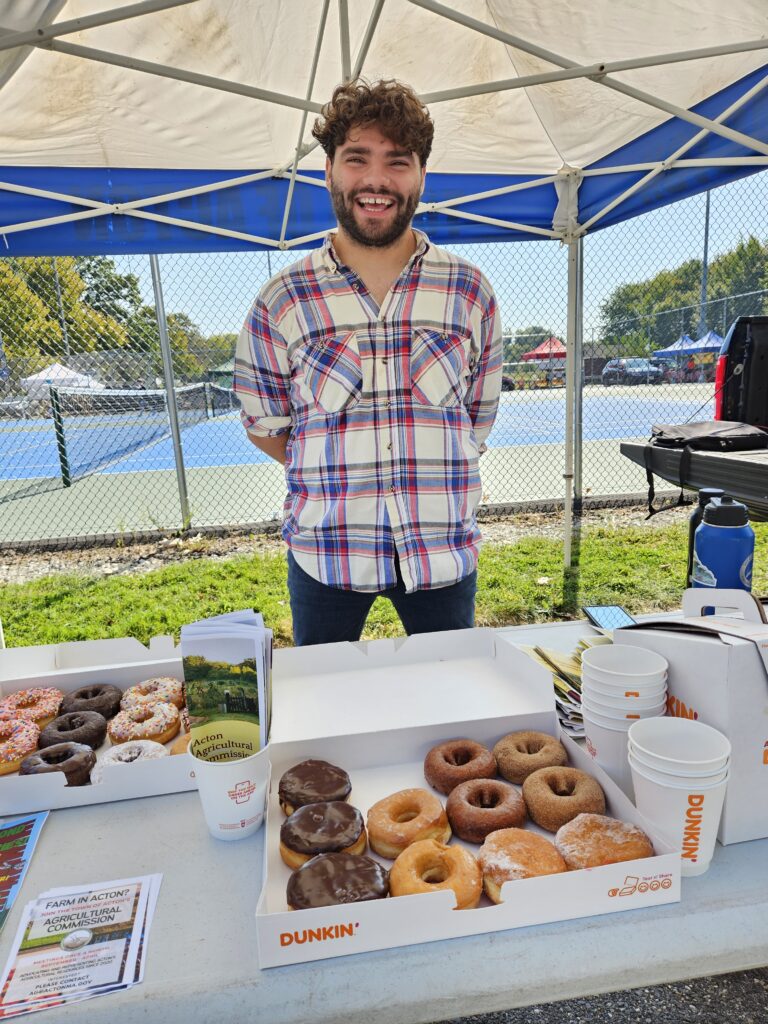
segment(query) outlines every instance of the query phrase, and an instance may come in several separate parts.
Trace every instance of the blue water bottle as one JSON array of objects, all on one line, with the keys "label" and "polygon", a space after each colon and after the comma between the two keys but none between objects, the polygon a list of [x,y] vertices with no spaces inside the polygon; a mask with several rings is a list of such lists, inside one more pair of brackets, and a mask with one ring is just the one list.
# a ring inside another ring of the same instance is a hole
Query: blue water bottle
[{"label": "blue water bottle", "polygon": [[720,498],[714,498],[705,507],[702,521],[695,532],[691,586],[699,588],[738,589],[751,590],[755,535],[748,521],[746,506],[727,495]]}]

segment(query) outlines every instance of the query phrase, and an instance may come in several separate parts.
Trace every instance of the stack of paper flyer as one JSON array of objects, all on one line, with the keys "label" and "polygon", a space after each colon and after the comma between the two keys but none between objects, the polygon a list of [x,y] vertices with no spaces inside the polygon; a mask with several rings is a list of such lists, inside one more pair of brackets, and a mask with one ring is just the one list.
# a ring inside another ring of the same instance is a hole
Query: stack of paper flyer
[{"label": "stack of paper flyer", "polygon": [[265,626],[261,614],[249,609],[198,621],[181,628],[181,646],[192,749],[195,755],[206,760],[227,760],[248,756],[267,746],[271,720],[271,679],[273,634]]},{"label": "stack of paper flyer", "polygon": [[21,888],[27,868],[48,812],[43,812],[4,822],[0,827],[0,930],[2,930],[10,910]]},{"label": "stack of paper flyer", "polygon": [[162,876],[152,875],[49,890],[25,907],[9,959],[0,982],[0,1019],[76,1002],[128,988],[142,981],[149,933]]}]

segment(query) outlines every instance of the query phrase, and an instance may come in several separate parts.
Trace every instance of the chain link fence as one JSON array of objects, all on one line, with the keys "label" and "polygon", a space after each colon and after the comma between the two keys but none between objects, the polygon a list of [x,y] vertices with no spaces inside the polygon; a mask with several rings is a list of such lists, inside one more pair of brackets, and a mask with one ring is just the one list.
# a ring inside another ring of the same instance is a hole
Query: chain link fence
[{"label": "chain link fence", "polygon": [[[172,531],[253,527],[279,521],[284,495],[283,469],[256,450],[245,437],[231,385],[234,345],[247,309],[263,282],[300,254],[289,252],[170,255],[159,258],[181,440],[180,453],[172,445],[167,386],[149,257],[59,257],[0,259],[0,546],[70,545]],[[714,368],[720,341],[736,316],[768,313],[768,171],[586,237],[584,247],[583,393],[581,410],[583,466],[580,484],[586,505],[621,501],[645,493],[645,473],[619,453],[619,440],[647,439],[652,423],[712,418],[714,406]],[[562,504],[565,457],[565,353],[567,293],[567,248],[552,241],[451,247],[480,266],[497,290],[504,333],[504,384],[498,418],[483,459],[484,507],[497,511]]]}]

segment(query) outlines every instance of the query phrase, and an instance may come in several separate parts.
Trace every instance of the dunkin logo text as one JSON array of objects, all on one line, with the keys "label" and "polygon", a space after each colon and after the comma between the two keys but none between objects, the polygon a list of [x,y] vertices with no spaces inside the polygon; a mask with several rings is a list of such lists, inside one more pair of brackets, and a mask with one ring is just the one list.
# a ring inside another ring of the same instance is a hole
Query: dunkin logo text
[{"label": "dunkin logo text", "polygon": [[689,794],[685,815],[681,857],[696,863],[700,844],[701,824],[705,796],[701,794]]},{"label": "dunkin logo text", "polygon": [[668,693],[667,702],[667,713],[671,716],[695,720],[699,717],[697,712],[691,708],[688,708],[685,703],[672,695]]},{"label": "dunkin logo text", "polygon": [[354,936],[355,931],[359,926],[359,922],[351,923],[339,924],[317,928],[290,932],[284,932],[280,934],[280,946],[285,947],[294,944],[303,944],[309,942],[319,942]]}]

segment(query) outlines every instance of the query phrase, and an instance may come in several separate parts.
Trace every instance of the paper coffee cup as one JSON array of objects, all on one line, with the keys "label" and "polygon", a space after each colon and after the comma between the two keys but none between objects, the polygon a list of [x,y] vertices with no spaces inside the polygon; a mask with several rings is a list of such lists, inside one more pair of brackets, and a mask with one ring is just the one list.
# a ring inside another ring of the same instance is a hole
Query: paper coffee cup
[{"label": "paper coffee cup", "polygon": [[581,708],[607,719],[624,719],[635,721],[646,718],[664,715],[666,711],[666,701],[647,708],[642,708],[634,706],[614,707],[595,702],[582,693]]},{"label": "paper coffee cup", "polygon": [[655,652],[638,647],[618,644],[598,646],[586,649],[581,656],[582,670],[597,681],[623,685],[623,680],[659,684],[666,679],[669,664],[663,657]]},{"label": "paper coffee cup", "polygon": [[622,710],[632,709],[641,711],[666,705],[666,690],[650,698],[637,699],[617,696],[609,696],[595,691],[590,687],[582,686],[582,700],[587,699],[597,706]]},{"label": "paper coffee cup", "polygon": [[633,744],[631,739],[628,735],[628,752],[637,762],[643,771],[654,771],[665,777],[672,777],[686,779],[707,779],[726,774],[729,769],[729,759],[725,763],[714,768],[696,768],[692,769],[675,763],[663,765],[657,761],[653,762],[650,758],[646,758]]},{"label": "paper coffee cup", "polygon": [[731,750],[729,739],[717,730],[696,720],[668,716],[662,718],[646,719],[633,725],[630,738],[639,758],[651,766],[673,771],[677,770],[713,772],[723,768],[728,762]]},{"label": "paper coffee cup", "polygon": [[650,767],[635,756],[630,743],[628,747],[628,762],[652,780],[675,787],[689,787],[693,785],[700,787],[707,787],[716,785],[728,778],[729,772],[728,766],[717,772],[710,774],[700,774],[695,776],[661,771]]},{"label": "paper coffee cup", "polygon": [[652,779],[633,762],[630,768],[637,810],[676,847],[681,848],[681,875],[686,876],[702,875],[708,868],[713,855],[719,823],[727,786],[727,779],[709,787],[692,785],[670,786]]},{"label": "paper coffee cup", "polygon": [[627,730],[620,721],[606,725],[595,719],[586,709],[583,714],[586,748],[589,754],[607,773],[624,792],[631,797],[631,776],[627,756]]},{"label": "paper coffee cup", "polygon": [[206,823],[212,836],[222,840],[234,840],[249,836],[256,832],[263,824],[270,773],[269,746],[245,758],[217,760],[203,760],[190,750],[194,765],[194,773]]},{"label": "paper coffee cup", "polygon": [[582,692],[590,691],[598,699],[608,698],[625,700],[652,701],[659,701],[668,694],[666,681],[651,684],[647,686],[632,682],[613,685],[603,683],[583,674],[582,679]]}]

